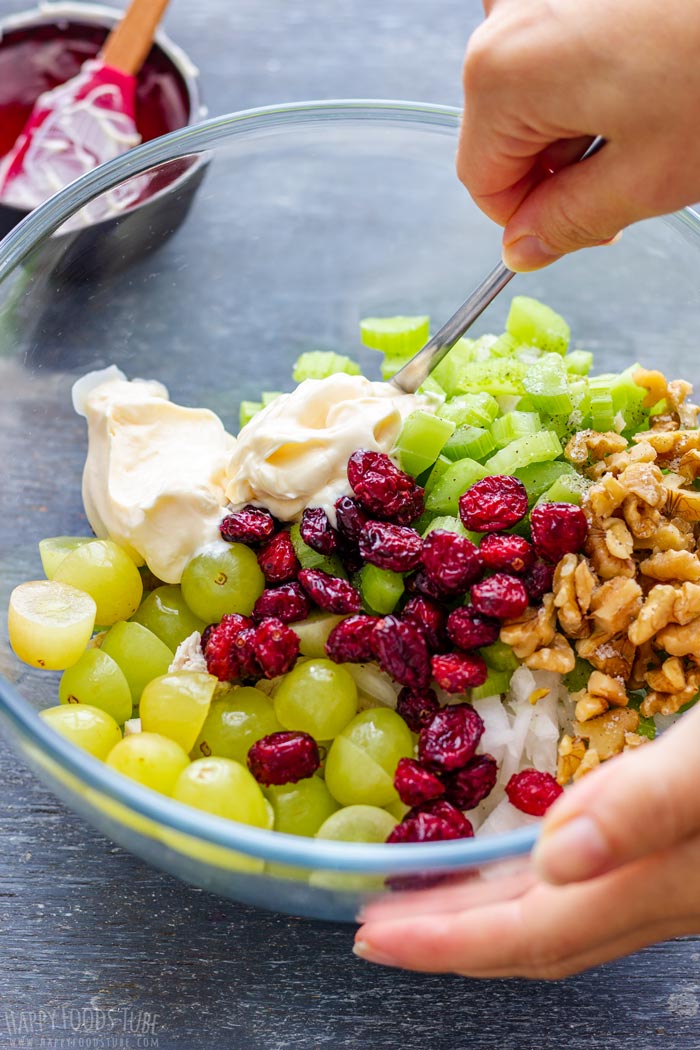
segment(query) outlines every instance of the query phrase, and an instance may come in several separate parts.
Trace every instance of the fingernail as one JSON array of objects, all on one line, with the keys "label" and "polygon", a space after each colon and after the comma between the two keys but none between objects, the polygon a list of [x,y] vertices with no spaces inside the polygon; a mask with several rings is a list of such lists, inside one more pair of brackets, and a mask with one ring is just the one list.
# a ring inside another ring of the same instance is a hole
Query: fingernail
[{"label": "fingernail", "polygon": [[560,254],[553,251],[538,238],[531,235],[525,235],[503,246],[503,261],[508,268],[517,272],[526,272],[539,269],[560,258]]},{"label": "fingernail", "polygon": [[617,244],[621,240],[623,233],[622,229],[617,234],[607,240],[601,241],[598,246],[611,246]]},{"label": "fingernail", "polygon": [[543,834],[533,852],[533,863],[536,873],[548,882],[563,883],[580,881],[602,873],[609,866],[611,859],[610,849],[597,824],[587,816],[579,816]]},{"label": "fingernail", "polygon": [[354,943],[352,950],[355,955],[366,961],[385,966],[397,966],[397,961],[385,954],[373,948],[368,942],[358,938]]}]

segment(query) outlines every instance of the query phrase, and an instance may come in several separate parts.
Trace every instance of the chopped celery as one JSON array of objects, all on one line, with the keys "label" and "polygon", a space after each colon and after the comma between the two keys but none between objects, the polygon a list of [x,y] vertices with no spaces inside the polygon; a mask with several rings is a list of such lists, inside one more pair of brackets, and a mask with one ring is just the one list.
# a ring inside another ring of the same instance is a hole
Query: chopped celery
[{"label": "chopped celery", "polygon": [[516,411],[511,411],[494,420],[489,430],[496,446],[502,447],[516,439],[537,432],[542,429],[542,424],[538,413]]},{"label": "chopped celery", "polygon": [[341,373],[352,375],[361,375],[360,365],[347,356],[338,354],[332,351],[323,351],[317,350],[302,353],[294,364],[293,375],[294,382],[300,382],[306,379],[322,379],[334,374]]},{"label": "chopped celery", "polygon": [[446,356],[434,370],[432,374],[450,398],[456,392],[458,381],[464,369],[473,359],[475,344],[473,340],[462,338],[454,345]]},{"label": "chopped celery", "polygon": [[487,475],[489,471],[482,465],[471,459],[463,459],[451,464],[442,474],[435,486],[426,498],[426,508],[442,514],[456,515],[458,510],[459,497],[474,483]]},{"label": "chopped celery", "polygon": [[489,669],[488,676],[483,684],[471,690],[471,700],[474,701],[487,697],[507,692],[509,687],[512,671]]},{"label": "chopped celery", "polygon": [[243,400],[240,404],[239,415],[239,423],[241,428],[247,424],[263,407],[262,402],[260,401]]},{"label": "chopped celery", "polygon": [[590,351],[578,350],[574,350],[565,355],[564,360],[565,367],[568,373],[583,376],[587,376],[593,364],[593,355]]},{"label": "chopped celery", "polygon": [[606,391],[601,391],[592,395],[590,399],[590,417],[592,429],[601,432],[611,431],[614,426],[614,414],[612,395]]},{"label": "chopped celery", "polygon": [[506,394],[521,395],[525,390],[523,380],[531,366],[510,357],[508,358],[498,358],[484,362],[474,362],[463,367],[454,384],[453,393],[463,393],[484,392],[496,395]]},{"label": "chopped celery", "polygon": [[511,474],[516,470],[534,463],[545,462],[555,459],[562,454],[562,446],[555,432],[546,430],[517,439],[506,446],[488,460],[485,465],[488,474]]},{"label": "chopped celery", "polygon": [[366,604],[372,612],[383,615],[387,615],[393,611],[404,591],[404,582],[401,574],[388,570],[379,568],[371,564],[365,564],[359,574],[359,584],[362,596]]},{"label": "chopped celery", "polygon": [[523,387],[530,396],[537,410],[549,414],[570,413],[574,407],[572,398],[568,388],[567,377],[561,358],[554,354],[548,354],[536,362],[530,365],[523,380]]},{"label": "chopped celery", "polygon": [[426,411],[418,409],[406,417],[396,441],[395,449],[401,468],[414,476],[419,475],[435,462],[446,442],[455,429],[455,424]]},{"label": "chopped celery", "polygon": [[280,391],[263,391],[261,395],[262,407],[267,407],[270,403],[278,398],[283,393]]},{"label": "chopped celery", "polygon": [[590,486],[589,480],[576,473],[564,473],[539,497],[541,502],[565,502],[580,505],[585,493]]},{"label": "chopped celery", "polygon": [[457,460],[465,458],[480,460],[490,454],[496,448],[496,443],[488,430],[478,427],[465,425],[459,427],[446,442],[442,451],[444,455],[452,460]]},{"label": "chopped celery", "polygon": [[465,528],[459,517],[446,515],[441,515],[433,518],[426,528],[421,533],[423,537],[427,536],[432,530],[439,529],[457,533],[478,543],[481,534],[473,533]]},{"label": "chopped celery", "polygon": [[382,360],[380,367],[382,379],[386,381],[390,380],[403,366],[406,362],[407,358],[395,356],[385,356]]},{"label": "chopped celery", "polygon": [[590,676],[594,668],[588,661],[576,656],[575,668],[563,676],[563,683],[566,689],[570,692],[576,692],[586,687],[588,683]]},{"label": "chopped celery", "polygon": [[425,315],[417,316],[369,317],[360,320],[360,330],[362,343],[370,348],[378,350],[390,357],[410,357],[426,343],[429,337],[429,317]]},{"label": "chopped celery", "polygon": [[335,555],[323,555],[313,550],[301,537],[299,523],[291,525],[290,538],[296,555],[303,569],[318,569],[336,577],[347,578],[345,571],[339,558]]},{"label": "chopped celery", "polygon": [[452,461],[445,456],[440,455],[437,459],[424,486],[426,497],[431,493],[438,483],[440,479],[447,469],[452,466]]},{"label": "chopped celery", "polygon": [[515,671],[520,665],[520,660],[515,655],[511,647],[498,639],[497,641],[480,649],[481,654],[489,667],[497,671]]},{"label": "chopped celery", "polygon": [[419,389],[419,393],[425,394],[434,399],[438,399],[440,402],[444,402],[446,398],[446,393],[434,376],[429,375]]},{"label": "chopped celery", "polygon": [[439,408],[437,413],[443,418],[450,419],[458,425],[470,425],[482,427],[487,427],[497,416],[499,412],[498,403],[494,397],[487,393],[478,393],[474,394],[465,394],[453,398]]},{"label": "chopped celery", "polygon": [[493,357],[505,357],[513,355],[519,349],[520,345],[518,341],[511,335],[506,332],[498,337],[493,343],[490,348],[490,355]]},{"label": "chopped celery", "polygon": [[566,462],[559,460],[551,462],[536,463],[526,467],[517,469],[514,474],[524,484],[527,491],[530,505],[534,504],[556,481],[560,476],[575,474],[574,468]]},{"label": "chopped celery", "polygon": [[536,346],[548,352],[554,352],[563,355],[568,348],[570,336],[570,328],[561,316],[549,307],[534,299],[524,296],[515,296],[512,300],[506,324],[506,331],[521,344]]}]

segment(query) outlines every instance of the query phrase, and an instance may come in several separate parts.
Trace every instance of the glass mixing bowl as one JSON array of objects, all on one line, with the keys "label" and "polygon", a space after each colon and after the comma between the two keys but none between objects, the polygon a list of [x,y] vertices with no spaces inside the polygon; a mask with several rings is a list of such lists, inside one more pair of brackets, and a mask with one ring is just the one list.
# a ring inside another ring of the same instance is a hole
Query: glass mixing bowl
[{"label": "glass mixing bowl", "polygon": [[[292,104],[230,115],[154,140],[80,179],[29,216],[0,245],[0,456],[4,513],[0,517],[0,606],[4,617],[11,588],[42,573],[36,543],[42,536],[87,533],[79,489],[86,444],[84,422],[71,411],[70,385],[81,372],[115,363],[129,375],[162,379],[177,402],[209,406],[235,431],[240,399],[256,399],[261,390],[290,389],[291,364],[302,350],[320,347],[354,355],[370,374],[378,375],[378,356],[358,345],[358,318],[372,314],[430,313],[436,322],[444,321],[499,257],[499,230],[475,208],[453,173],[459,114],[450,108],[408,103],[354,101]],[[0,722],[19,755],[61,799],[109,836],[162,869],[230,898],[297,914],[351,920],[363,895],[386,891],[385,879],[419,873],[478,870],[528,853],[536,837],[536,825],[492,838],[403,846],[348,844],[286,836],[220,820],[148,792],[67,743],[38,718],[36,710],[57,702],[57,676],[26,668],[12,655],[3,629],[0,647]],[[623,368],[637,359],[691,380],[696,379],[700,280],[700,222],[692,211],[632,228],[616,246],[579,253],[539,273],[518,278],[480,321],[479,331],[502,330],[511,290],[541,297],[570,320],[576,345],[596,350],[598,371]],[[157,253],[97,281],[73,234],[53,236],[63,222],[96,195],[157,166],[182,165],[183,158],[200,155],[209,161],[208,175],[186,221]]]}]

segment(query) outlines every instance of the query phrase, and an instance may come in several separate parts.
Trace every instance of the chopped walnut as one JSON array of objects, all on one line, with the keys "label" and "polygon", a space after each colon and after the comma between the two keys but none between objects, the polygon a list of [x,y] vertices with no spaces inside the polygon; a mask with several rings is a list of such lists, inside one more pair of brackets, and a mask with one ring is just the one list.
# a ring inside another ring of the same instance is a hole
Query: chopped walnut
[{"label": "chopped walnut", "polygon": [[634,538],[627,525],[622,519],[611,517],[602,520],[601,526],[605,531],[605,541],[609,551],[612,556],[626,561],[632,555],[634,548]]},{"label": "chopped walnut", "polygon": [[[683,687],[675,691],[661,691],[654,689],[647,694],[640,707],[641,714],[649,718],[658,712],[665,716],[676,714],[686,704],[693,700],[697,694],[700,683],[700,670],[696,669],[685,674]],[[664,667],[670,661],[665,661]]]},{"label": "chopped walnut", "polygon": [[700,472],[700,450],[696,449],[692,449],[683,454],[679,462],[678,471],[687,482],[694,482]]},{"label": "chopped walnut", "polygon": [[628,633],[630,640],[636,645],[640,645],[650,640],[664,627],[673,620],[675,602],[678,595],[676,588],[667,584],[656,584],[647,595],[635,621],[630,625]]},{"label": "chopped walnut", "polygon": [[694,656],[700,652],[700,618],[685,625],[670,624],[658,633],[655,640],[656,644],[669,654],[673,656]]},{"label": "chopped walnut", "polygon": [[633,378],[634,382],[647,391],[643,403],[644,408],[651,408],[663,399],[667,398],[668,388],[667,380],[663,374],[657,370],[649,370],[639,367],[634,373]]},{"label": "chopped walnut", "polygon": [[611,474],[607,474],[589,488],[587,496],[589,505],[592,512],[597,518],[608,518],[622,503],[627,493],[623,485]]},{"label": "chopped walnut", "polygon": [[600,765],[600,757],[596,749],[589,747],[586,751],[583,759],[576,770],[573,775],[573,780],[576,781],[593,770]]},{"label": "chopped walnut", "polygon": [[686,684],[686,678],[682,663],[679,657],[674,656],[666,659],[661,666],[648,671],[646,675],[646,681],[650,688],[658,692],[675,693],[685,688]]},{"label": "chopped walnut", "polygon": [[582,466],[590,461],[597,462],[614,453],[623,451],[627,447],[628,441],[619,434],[612,431],[602,433],[589,429],[575,433],[565,446],[564,455],[568,461],[578,466]]},{"label": "chopped walnut", "polygon": [[657,464],[647,462],[629,464],[618,478],[620,482],[629,494],[633,495],[651,507],[659,509],[665,504],[667,494],[663,482],[663,476]]},{"label": "chopped walnut", "polygon": [[692,550],[695,544],[692,526],[688,523],[679,518],[675,518],[671,521],[662,520],[658,528],[648,537],[634,537],[634,545],[636,550],[643,549],[651,549],[655,552],[670,550]]},{"label": "chopped walnut", "polygon": [[521,660],[531,656],[535,651],[550,644],[555,636],[555,597],[551,594],[546,594],[539,608],[528,607],[520,617],[505,623],[501,629],[500,638],[504,643],[511,646],[516,656]]},{"label": "chopped walnut", "polygon": [[595,626],[601,631],[614,635],[627,630],[630,624],[636,617],[642,604],[642,592],[638,583],[634,580],[623,577],[607,580],[592,594],[590,609]]},{"label": "chopped walnut", "polygon": [[684,454],[693,449],[700,448],[700,432],[692,430],[679,430],[669,431],[654,430],[636,434],[633,439],[634,443],[650,445],[656,454],[658,464],[665,467],[680,460]]},{"label": "chopped walnut", "polygon": [[644,463],[648,464],[654,462],[657,456],[656,451],[650,443],[641,441],[623,452],[613,454],[606,459],[605,468],[614,475],[620,475],[630,466]]},{"label": "chopped walnut", "polygon": [[584,723],[606,712],[610,706],[604,697],[592,695],[584,689],[575,704],[575,718],[580,723]]},{"label": "chopped walnut", "polygon": [[666,507],[665,505],[666,513],[673,516],[677,515],[689,522],[700,522],[700,492],[686,489],[675,489],[667,492]]},{"label": "chopped walnut", "polygon": [[570,782],[580,765],[586,754],[586,745],[581,737],[572,737],[566,733],[561,739],[558,746],[558,758],[556,780],[562,786]]},{"label": "chopped walnut", "polygon": [[635,538],[650,538],[658,529],[661,519],[661,512],[656,508],[651,506],[645,501],[634,495],[628,495],[623,502],[622,509],[625,520]]},{"label": "chopped walnut", "polygon": [[614,678],[595,669],[590,676],[587,689],[590,694],[602,697],[612,706],[621,707],[628,706],[628,696],[623,682],[618,678]]},{"label": "chopped walnut", "polygon": [[637,733],[625,733],[625,745],[623,749],[625,751],[635,749],[649,742],[648,737],[642,736]]},{"label": "chopped walnut", "polygon": [[679,422],[670,414],[664,413],[653,416],[650,416],[650,426],[653,431],[674,431],[679,429]]},{"label": "chopped walnut", "polygon": [[666,550],[652,555],[640,563],[640,571],[651,578],[662,581],[700,581],[700,560],[696,554],[686,550]]},{"label": "chopped walnut", "polygon": [[553,583],[554,600],[560,625],[568,637],[579,638],[587,636],[591,631],[586,618],[596,581],[584,559],[579,562],[578,556],[574,554],[567,554],[559,562],[555,571]]},{"label": "chopped walnut", "polygon": [[623,750],[625,742],[625,734],[637,732],[639,724],[639,716],[637,711],[629,707],[612,709],[587,722],[575,724],[574,729],[577,734],[590,742],[590,746],[596,750],[601,761],[604,761]]},{"label": "chopped walnut", "polygon": [[700,408],[687,400],[693,389],[692,385],[684,380],[674,380],[668,383],[667,396],[668,407],[678,416],[682,428],[692,428],[697,427],[697,421]]},{"label": "chopped walnut", "polygon": [[607,631],[594,631],[589,638],[581,639],[576,642],[576,651],[580,657],[587,660],[597,669],[614,677],[622,677],[625,681],[630,677],[635,655],[635,647],[624,632],[611,637]]},{"label": "chopped walnut", "polygon": [[657,666],[660,662],[660,658],[658,654],[653,648],[651,640],[647,640],[639,645],[636,649],[631,672],[628,681],[628,688],[633,690],[638,689],[646,688],[646,674],[653,667]]},{"label": "chopped walnut", "polygon": [[673,609],[672,620],[681,625],[685,625],[700,616],[700,585],[686,580],[680,587],[676,593]]},{"label": "chopped walnut", "polygon": [[533,670],[540,670],[553,671],[560,674],[564,674],[573,670],[575,666],[575,654],[568,641],[562,634],[556,633],[550,645],[544,646],[525,658],[524,662],[527,667]]},{"label": "chopped walnut", "polygon": [[631,578],[635,576],[636,570],[636,563],[632,558],[622,559],[612,556],[606,543],[605,530],[593,523],[589,528],[585,549],[590,558],[594,570],[603,580],[610,580],[621,576]]}]

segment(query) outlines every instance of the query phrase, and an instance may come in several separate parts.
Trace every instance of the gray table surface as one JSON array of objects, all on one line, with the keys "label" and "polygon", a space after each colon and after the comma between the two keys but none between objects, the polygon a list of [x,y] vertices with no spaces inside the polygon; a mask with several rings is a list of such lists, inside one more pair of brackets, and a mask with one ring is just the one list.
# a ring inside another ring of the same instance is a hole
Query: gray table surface
[{"label": "gray table surface", "polygon": [[[598,1045],[607,1049],[699,1046],[700,946],[692,939],[651,948],[635,957],[554,985],[516,981],[469,982],[458,978],[413,975],[370,967],[351,956],[351,928],[295,920],[222,901],[159,873],[111,844],[57,803],[5,749],[0,747],[0,1047],[176,1048],[231,1047],[237,1050],[301,1050],[336,1047],[527,1050]],[[463,45],[482,12],[473,0],[310,0],[174,0],[166,26],[200,67],[210,113],[287,100],[332,97],[414,98],[458,104]],[[24,0],[0,0],[0,15],[22,10]]]}]

